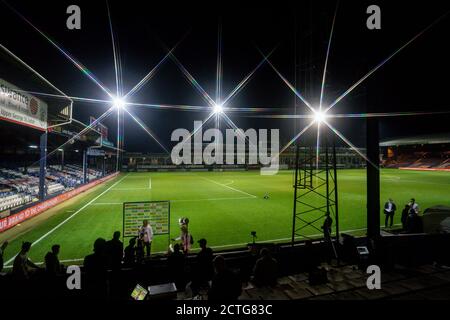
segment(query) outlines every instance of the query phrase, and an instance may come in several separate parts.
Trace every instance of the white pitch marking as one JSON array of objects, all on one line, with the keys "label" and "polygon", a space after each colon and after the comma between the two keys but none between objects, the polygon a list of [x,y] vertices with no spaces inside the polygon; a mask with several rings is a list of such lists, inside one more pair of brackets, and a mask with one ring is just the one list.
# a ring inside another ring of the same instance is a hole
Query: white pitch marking
[{"label": "white pitch marking", "polygon": [[[34,246],[58,229],[68,221],[70,220],[102,196],[108,192],[115,186],[124,180],[128,175],[127,173],[127,175],[118,181],[116,182],[104,191],[99,195],[90,201],[88,203],[64,220],[49,231],[32,243],[32,246]],[[15,256],[12,257],[12,258],[8,260],[5,264],[6,265],[10,264],[15,258]]]},{"label": "white pitch marking", "polygon": [[110,191],[128,191],[141,190],[145,190],[148,188],[115,188]]},{"label": "white pitch marking", "polygon": [[[232,200],[253,199],[255,199],[255,197],[251,196],[246,196],[244,197],[234,197],[214,198],[194,199],[182,199],[176,200],[178,199],[172,200],[168,200],[171,202],[192,202],[209,201],[213,201]],[[92,206],[103,205],[122,205],[123,203],[116,202],[108,203],[104,203],[98,202],[100,203],[93,203]]]},{"label": "white pitch marking", "polygon": [[254,195],[246,192],[229,186],[215,181],[201,176],[198,176],[201,178],[208,181],[221,186],[232,190],[249,196],[253,198],[257,198],[258,197]]}]

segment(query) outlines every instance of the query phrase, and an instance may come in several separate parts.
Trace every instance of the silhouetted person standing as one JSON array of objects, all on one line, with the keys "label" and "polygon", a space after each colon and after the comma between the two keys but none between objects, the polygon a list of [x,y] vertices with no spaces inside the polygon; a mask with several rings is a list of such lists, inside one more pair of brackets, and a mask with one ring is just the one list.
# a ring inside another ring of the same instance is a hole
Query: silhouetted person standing
[{"label": "silhouetted person standing", "polygon": [[119,270],[121,267],[123,256],[123,244],[120,240],[121,232],[118,231],[114,232],[113,237],[111,240],[107,241],[106,245],[108,258],[108,266],[113,270]]},{"label": "silhouetted person standing", "polygon": [[56,245],[58,244],[52,246],[51,251],[47,253],[44,260],[45,260],[46,273],[50,276],[55,277],[63,272],[63,267],[60,262],[58,257],[60,250],[60,245]]},{"label": "silhouetted person standing", "polygon": [[185,274],[185,255],[181,251],[181,247],[179,244],[175,244],[173,248],[173,252],[170,252],[167,260],[170,277],[175,283],[178,291],[183,291],[185,287],[186,283]]},{"label": "silhouetted person standing", "polygon": [[0,272],[2,272],[4,265],[4,253],[6,249],[6,248],[8,245],[8,241],[5,241],[0,247]]},{"label": "silhouetted person standing", "polygon": [[93,298],[107,298],[107,269],[106,246],[106,241],[102,238],[98,238],[94,243],[94,253],[89,255],[85,257],[84,262],[85,274],[86,272],[85,279],[86,279],[85,286],[88,297]]},{"label": "silhouetted person standing", "polygon": [[41,268],[36,265],[28,258],[28,254],[31,248],[31,242],[23,242],[21,250],[14,260],[12,273],[15,278],[19,280],[25,280],[29,279],[31,275],[35,272]]},{"label": "silhouetted person standing", "polygon": [[401,220],[401,221],[403,229],[404,230],[408,229],[407,228],[407,222],[410,209],[410,207],[407,203],[402,211]]},{"label": "silhouetted person standing", "polygon": [[131,238],[127,247],[125,248],[124,253],[124,264],[127,266],[131,266],[135,264],[136,260],[136,238]]},{"label": "silhouetted person standing", "polygon": [[[393,219],[395,214],[396,208],[396,206],[392,199],[390,199],[385,203],[384,207],[385,221],[385,227],[387,228],[388,226],[391,227],[393,226]],[[390,223],[388,224],[388,223],[390,219]]]},{"label": "silhouetted person standing", "polygon": [[213,263],[215,270],[215,274],[212,281],[211,288],[208,294],[208,300],[215,301],[230,301],[237,300],[240,295],[242,291],[242,285],[237,275],[230,270],[226,267],[225,259],[221,256],[216,256]]},{"label": "silhouetted person standing", "polygon": [[201,249],[197,255],[197,260],[199,272],[202,276],[203,280],[207,281],[211,280],[214,274],[213,258],[213,251],[211,248],[207,247],[207,240],[205,239],[200,239],[198,242],[200,246]]},{"label": "silhouetted person standing", "polygon": [[254,275],[253,282],[258,286],[271,286],[276,285],[277,281],[278,265],[277,261],[271,257],[270,251],[266,248],[263,248],[260,254],[262,258],[258,259],[255,265],[253,273]]}]

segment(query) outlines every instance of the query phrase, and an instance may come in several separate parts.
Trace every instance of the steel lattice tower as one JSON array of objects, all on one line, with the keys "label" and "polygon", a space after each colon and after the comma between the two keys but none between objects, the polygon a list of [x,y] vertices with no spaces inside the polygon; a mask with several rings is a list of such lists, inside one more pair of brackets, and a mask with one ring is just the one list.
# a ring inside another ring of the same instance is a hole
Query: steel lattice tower
[{"label": "steel lattice tower", "polygon": [[332,228],[332,235],[334,232],[337,242],[339,238],[338,194],[337,183],[336,150],[334,144],[330,148],[327,143],[324,147],[320,148],[320,152],[319,157],[315,147],[301,147],[297,143],[296,150],[294,189],[293,224],[292,225],[292,245],[297,238],[304,239],[316,238],[320,235],[324,236],[324,231],[322,228],[325,218],[329,215],[333,221]]}]

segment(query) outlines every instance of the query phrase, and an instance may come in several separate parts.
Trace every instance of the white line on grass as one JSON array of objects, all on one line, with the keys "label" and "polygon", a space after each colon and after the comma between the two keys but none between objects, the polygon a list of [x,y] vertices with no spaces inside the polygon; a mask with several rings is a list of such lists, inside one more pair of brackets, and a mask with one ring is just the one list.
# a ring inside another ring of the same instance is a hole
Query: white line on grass
[{"label": "white line on grass", "polygon": [[115,188],[111,190],[113,191],[128,191],[143,190],[148,190],[150,189],[146,187],[144,188]]},{"label": "white line on grass", "polygon": [[[98,199],[102,196],[108,192],[115,186],[124,180],[128,175],[127,173],[127,175],[123,177],[123,178],[116,182],[100,194],[86,204],[67,218],[53,228],[49,231],[36,240],[36,241],[32,242],[32,246],[36,245],[37,244],[62,226],[63,225],[74,217],[79,213],[89,206]],[[15,258],[15,256],[14,256],[6,262],[5,265],[9,265]]]},{"label": "white line on grass", "polygon": [[229,186],[215,181],[201,176],[198,176],[201,178],[208,181],[221,186],[232,190],[249,196],[253,198],[257,198],[257,196],[246,192]]}]

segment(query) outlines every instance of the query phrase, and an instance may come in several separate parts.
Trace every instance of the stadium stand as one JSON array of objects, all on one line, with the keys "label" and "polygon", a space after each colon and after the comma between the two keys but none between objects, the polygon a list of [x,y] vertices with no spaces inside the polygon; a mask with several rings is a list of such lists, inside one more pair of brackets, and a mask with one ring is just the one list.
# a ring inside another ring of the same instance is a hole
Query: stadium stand
[{"label": "stadium stand", "polygon": [[448,151],[450,146],[450,134],[443,134],[439,135],[432,135],[403,138],[383,141],[380,145],[383,152],[383,158],[381,161],[382,166],[389,168],[416,169],[419,170],[446,170],[450,169],[450,152]]},{"label": "stadium stand", "polygon": [[[39,200],[37,198],[39,190],[39,168],[32,168],[21,168],[14,170],[12,169],[0,168],[0,212],[10,209],[14,209]],[[74,165],[67,165],[63,168],[59,165],[49,166],[46,177],[47,196],[53,196],[65,192],[83,184],[83,171],[81,167]],[[88,177],[90,181],[100,178],[103,174],[99,171],[90,169]]]}]

